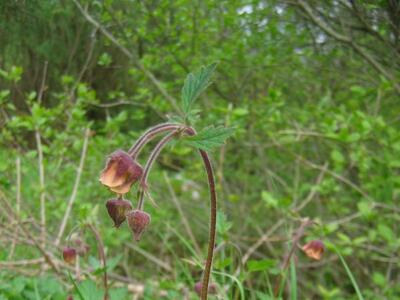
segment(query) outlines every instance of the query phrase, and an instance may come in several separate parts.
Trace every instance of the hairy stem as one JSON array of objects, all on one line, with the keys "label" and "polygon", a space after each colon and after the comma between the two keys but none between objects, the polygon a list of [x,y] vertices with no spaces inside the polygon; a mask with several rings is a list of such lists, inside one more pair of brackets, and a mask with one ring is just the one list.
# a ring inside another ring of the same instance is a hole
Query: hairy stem
[{"label": "hairy stem", "polygon": [[217,207],[217,199],[215,187],[215,181],[214,174],[210,160],[207,152],[203,150],[199,150],[201,157],[202,157],[207,174],[209,188],[210,194],[210,219],[209,236],[208,251],[207,258],[203,275],[202,287],[201,292],[201,300],[206,300],[208,296],[208,287],[210,279],[211,272],[214,253],[216,233]]},{"label": "hairy stem", "polygon": [[147,130],[135,143],[129,150],[128,152],[135,160],[143,147],[155,137],[159,134],[168,131],[175,130],[183,126],[179,124],[168,123],[164,123],[164,124],[157,125]]},{"label": "hairy stem", "polygon": [[[202,282],[201,297],[200,295],[201,300],[207,300],[208,294],[208,289],[211,273],[214,253],[216,234],[217,208],[217,198],[215,186],[215,178],[214,173],[208,153],[205,150],[199,149],[199,152],[201,156],[206,170],[207,176],[210,195],[210,214],[209,235],[208,250],[207,257],[203,274]],[[185,129],[186,133],[191,136],[196,135],[196,131],[190,127]]]},{"label": "hairy stem", "polygon": [[151,153],[147,162],[146,163],[141,179],[140,185],[144,191],[147,189],[147,181],[150,170],[161,151],[164,147],[178,132],[178,130],[174,130],[174,131],[165,136],[155,147]]},{"label": "hairy stem", "polygon": [[[147,189],[147,179],[152,166],[162,150],[167,143],[180,132],[180,129],[187,134],[192,136],[196,134],[196,131],[192,128],[177,124],[161,124],[150,129],[142,135],[129,152],[134,158],[137,156],[141,148],[151,139],[158,134],[167,131],[174,130],[163,138],[156,146],[151,153],[146,165],[145,165],[140,185],[142,190],[139,195],[138,209],[142,209],[144,202],[144,193],[143,191]],[[201,300],[207,300],[208,296],[208,290],[214,253],[216,233],[217,205],[217,199],[215,187],[215,179],[213,169],[207,152],[200,149],[199,150],[201,156],[206,170],[210,195],[210,218],[209,237],[208,250],[206,262],[203,275],[201,295]]]},{"label": "hairy stem", "polygon": [[138,199],[137,210],[143,210],[144,202],[144,192],[141,188],[138,192]]},{"label": "hairy stem", "polygon": [[108,300],[109,299],[108,294],[108,277],[107,272],[106,257],[104,251],[104,246],[103,242],[99,233],[96,229],[92,224],[88,224],[88,226],[93,233],[97,242],[98,251],[100,260],[102,261],[104,270],[103,282],[104,288],[104,300]]}]

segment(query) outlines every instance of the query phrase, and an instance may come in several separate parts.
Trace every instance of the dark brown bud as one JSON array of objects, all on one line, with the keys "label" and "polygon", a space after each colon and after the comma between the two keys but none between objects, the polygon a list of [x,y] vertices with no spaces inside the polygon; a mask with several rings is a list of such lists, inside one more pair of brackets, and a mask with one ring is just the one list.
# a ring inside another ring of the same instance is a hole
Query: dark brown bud
[{"label": "dark brown bud", "polygon": [[73,296],[72,295],[68,295],[67,300],[73,300]]},{"label": "dark brown bud", "polygon": [[65,247],[63,250],[63,258],[66,263],[71,264],[75,264],[77,253],[75,249],[70,247]]},{"label": "dark brown bud", "polygon": [[150,215],[143,211],[139,210],[131,210],[126,216],[129,225],[134,235],[135,240],[138,241],[140,240],[142,234],[148,225],[150,223],[151,219]]},{"label": "dark brown bud", "polygon": [[[216,294],[217,292],[217,285],[214,283],[210,283],[208,287],[208,294]],[[203,284],[201,283],[203,282],[197,282],[194,287],[195,292],[197,293],[199,297],[201,296],[201,292]]]},{"label": "dark brown bud", "polygon": [[130,202],[126,200],[120,199],[111,199],[106,202],[106,207],[108,211],[109,216],[111,217],[114,222],[115,227],[118,228],[124,222],[126,218],[126,214],[131,210],[132,210],[132,206]]},{"label": "dark brown bud", "polygon": [[325,250],[325,248],[324,243],[320,240],[312,240],[304,245],[302,248],[303,252],[309,257],[316,260],[320,260]]},{"label": "dark brown bud", "polygon": [[142,175],[143,171],[142,167],[127,153],[121,150],[117,150],[109,156],[105,168],[102,172],[99,179],[102,184],[108,187],[113,191],[119,194],[124,194],[128,192],[132,184],[139,180]]}]

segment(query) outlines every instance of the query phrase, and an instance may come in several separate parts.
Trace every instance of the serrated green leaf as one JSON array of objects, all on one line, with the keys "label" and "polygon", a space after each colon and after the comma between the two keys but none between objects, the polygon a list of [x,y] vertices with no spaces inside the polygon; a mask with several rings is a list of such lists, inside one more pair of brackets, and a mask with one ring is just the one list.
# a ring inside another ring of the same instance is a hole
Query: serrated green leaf
[{"label": "serrated green leaf", "polygon": [[114,257],[107,260],[107,271],[110,272],[115,268],[121,259],[122,257],[122,255],[118,255]]},{"label": "serrated green leaf", "polygon": [[[90,256],[89,259],[89,263],[93,269],[92,273],[95,275],[98,275],[104,273],[105,269],[102,265],[102,263],[96,258],[92,256]],[[112,271],[119,262],[122,257],[122,255],[119,255],[107,260],[107,272],[108,272]]]},{"label": "serrated green leaf", "polygon": [[89,260],[88,258],[89,264],[93,269],[95,271],[99,269],[102,269],[102,266],[100,262],[97,258],[93,256],[89,256]]},{"label": "serrated green leaf", "polygon": [[81,294],[85,300],[94,300],[103,299],[104,292],[98,288],[94,282],[90,280],[83,280],[79,285],[79,290]]},{"label": "serrated green leaf", "polygon": [[116,289],[111,289],[109,292],[110,299],[113,300],[125,299],[129,299],[128,296],[128,290],[125,288],[114,288]]},{"label": "serrated green leaf", "polygon": [[235,129],[231,127],[207,127],[196,135],[187,139],[186,142],[190,145],[197,148],[204,150],[210,150],[213,148],[218,147],[224,144],[226,139],[230,137],[234,133]]},{"label": "serrated green leaf", "polygon": [[229,233],[228,232],[232,226],[232,223],[228,221],[227,217],[223,212],[219,211],[217,213],[217,223],[216,225],[218,234],[223,235],[227,233]]},{"label": "serrated green leaf", "polygon": [[202,68],[196,73],[190,73],[186,78],[181,92],[182,102],[182,108],[184,113],[187,114],[189,113],[194,102],[201,93],[204,90],[208,87],[211,82],[210,80],[213,73],[215,69],[217,64],[214,63]]}]

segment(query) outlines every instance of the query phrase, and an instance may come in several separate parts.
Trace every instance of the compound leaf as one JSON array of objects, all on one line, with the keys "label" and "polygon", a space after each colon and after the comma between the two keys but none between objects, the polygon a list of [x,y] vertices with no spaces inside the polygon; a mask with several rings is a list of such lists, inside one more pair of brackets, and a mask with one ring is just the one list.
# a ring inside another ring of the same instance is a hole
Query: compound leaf
[{"label": "compound leaf", "polygon": [[211,82],[210,80],[213,73],[215,69],[217,64],[214,63],[207,66],[203,67],[197,72],[188,74],[185,80],[184,85],[181,92],[182,102],[182,106],[183,112],[187,115],[190,111],[194,102],[201,93],[203,91],[209,86]]},{"label": "compound leaf", "polygon": [[207,127],[196,135],[189,138],[186,142],[190,145],[203,150],[210,150],[213,148],[218,147],[224,144],[226,139],[230,137],[234,132],[235,129],[231,127]]}]

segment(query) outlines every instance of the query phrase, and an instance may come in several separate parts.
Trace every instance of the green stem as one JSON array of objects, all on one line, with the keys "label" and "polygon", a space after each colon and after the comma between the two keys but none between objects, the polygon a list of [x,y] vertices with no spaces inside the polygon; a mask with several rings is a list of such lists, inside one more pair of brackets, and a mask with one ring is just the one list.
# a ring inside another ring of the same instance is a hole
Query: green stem
[{"label": "green stem", "polygon": [[356,292],[357,296],[359,300],[364,300],[364,298],[356,281],[351,271],[344,258],[339,251],[335,245],[333,248],[338,256],[339,256],[340,260],[343,265],[350,280]]},{"label": "green stem", "polygon": [[282,267],[282,272],[279,276],[275,285],[274,290],[274,296],[277,298],[281,290],[281,285],[284,271],[286,270],[296,249],[298,243],[304,234],[305,229],[310,225],[314,223],[307,218],[302,221],[302,222],[299,228],[297,229],[292,241],[292,244],[289,252],[285,258]]}]

